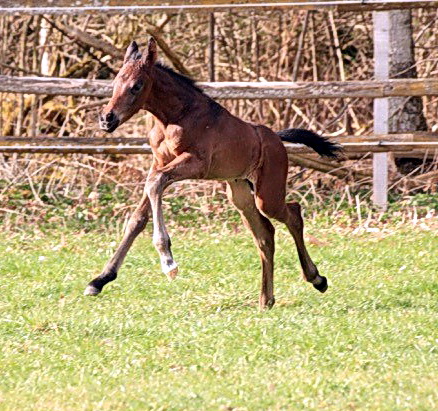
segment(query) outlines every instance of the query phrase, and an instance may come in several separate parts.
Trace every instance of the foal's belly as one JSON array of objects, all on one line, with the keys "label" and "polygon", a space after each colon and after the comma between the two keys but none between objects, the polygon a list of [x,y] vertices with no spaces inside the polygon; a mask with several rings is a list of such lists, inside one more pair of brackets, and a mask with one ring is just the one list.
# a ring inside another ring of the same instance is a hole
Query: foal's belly
[{"label": "foal's belly", "polygon": [[205,178],[212,179],[217,179],[226,180],[238,178],[248,178],[258,166],[260,155],[260,145],[258,141],[251,138],[232,138],[222,140],[220,144],[216,145],[212,153],[208,174]]}]

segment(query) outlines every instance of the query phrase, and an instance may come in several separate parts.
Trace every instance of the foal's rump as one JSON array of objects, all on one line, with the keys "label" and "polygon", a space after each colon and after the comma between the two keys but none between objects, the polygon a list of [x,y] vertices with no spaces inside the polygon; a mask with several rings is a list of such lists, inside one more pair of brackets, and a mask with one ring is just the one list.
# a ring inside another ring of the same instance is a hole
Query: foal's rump
[{"label": "foal's rump", "polygon": [[277,134],[270,129],[264,126],[257,126],[257,131],[261,138],[261,155],[258,167],[255,173],[256,201],[260,211],[267,215],[275,214],[276,213],[271,209],[284,206],[286,181],[288,169],[288,159],[286,150],[281,140]]},{"label": "foal's rump", "polygon": [[311,148],[321,155],[331,157],[336,157],[341,148],[327,139],[316,134],[308,130],[300,129],[293,129],[283,130],[276,133],[264,126],[257,126],[257,130],[262,137],[262,152],[260,164],[255,175],[255,194],[257,207],[265,216],[275,218],[283,222],[287,222],[290,216],[285,202],[286,192],[286,183],[288,168],[288,160],[287,153],[282,141],[294,143],[303,144]]}]

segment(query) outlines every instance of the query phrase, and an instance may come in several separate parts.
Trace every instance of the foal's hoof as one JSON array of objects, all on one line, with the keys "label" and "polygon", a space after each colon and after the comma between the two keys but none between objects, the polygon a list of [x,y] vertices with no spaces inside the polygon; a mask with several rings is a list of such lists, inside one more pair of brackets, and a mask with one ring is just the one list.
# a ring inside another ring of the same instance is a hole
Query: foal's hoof
[{"label": "foal's hoof", "polygon": [[178,273],[178,267],[175,263],[163,270],[164,274],[166,275],[169,280],[169,281],[173,281],[176,277]]},{"label": "foal's hoof", "polygon": [[272,298],[265,302],[264,301],[260,301],[260,310],[263,311],[272,309],[275,303],[275,297],[272,297]]},{"label": "foal's hoof", "polygon": [[319,280],[318,284],[313,284],[314,288],[323,293],[328,289],[328,285],[327,278],[323,276],[320,276],[320,282]]},{"label": "foal's hoof", "polygon": [[267,309],[272,309],[273,305],[274,307],[275,301],[275,297],[273,297],[267,301],[266,306]]},{"label": "foal's hoof", "polygon": [[88,285],[84,291],[84,295],[87,296],[95,296],[99,294],[102,291],[97,288],[91,285]]}]

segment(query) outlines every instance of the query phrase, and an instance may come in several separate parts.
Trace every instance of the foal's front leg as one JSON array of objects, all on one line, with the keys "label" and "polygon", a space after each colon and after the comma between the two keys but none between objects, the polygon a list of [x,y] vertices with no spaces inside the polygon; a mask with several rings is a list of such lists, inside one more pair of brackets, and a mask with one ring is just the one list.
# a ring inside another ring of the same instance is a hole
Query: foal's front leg
[{"label": "foal's front leg", "polygon": [[146,188],[151,204],[153,223],[153,243],[160,256],[161,267],[164,274],[171,280],[175,278],[178,272],[178,267],[173,258],[171,250],[171,241],[166,228],[165,225],[162,207],[162,194],[167,185],[172,184],[167,174],[160,172],[150,174],[148,179]]},{"label": "foal's front leg", "polygon": [[150,199],[154,229],[153,232],[153,243],[159,254],[163,273],[171,280],[175,278],[178,272],[178,267],[172,255],[170,238],[166,229],[163,215],[162,204],[162,196],[165,188],[174,182],[189,178],[199,178],[206,172],[203,168],[203,162],[193,155],[188,153],[184,153],[176,158],[170,163],[161,169],[155,170],[151,172],[148,178],[146,186],[146,191]]},{"label": "foal's front leg", "polygon": [[84,294],[87,295],[94,296],[100,293],[102,289],[107,283],[116,279],[118,271],[128,251],[136,238],[144,229],[147,223],[149,217],[150,205],[149,199],[145,191],[141,200],[136,209],[130,218],[128,223],[122,240],[113,256],[106,265],[100,275],[92,280],[85,289]]}]

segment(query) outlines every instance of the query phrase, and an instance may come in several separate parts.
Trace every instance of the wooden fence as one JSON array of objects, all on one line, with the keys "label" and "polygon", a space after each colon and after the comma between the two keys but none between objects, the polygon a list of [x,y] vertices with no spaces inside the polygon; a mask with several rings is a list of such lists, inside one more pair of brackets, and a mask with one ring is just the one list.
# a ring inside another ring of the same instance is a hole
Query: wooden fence
[{"label": "wooden fence", "polygon": [[[312,10],[323,9],[334,9],[342,12],[352,11],[387,10],[403,8],[438,7],[438,1],[394,0],[379,1],[375,0],[297,0],[290,2],[283,2],[276,0],[239,0],[231,4],[226,0],[167,0],[164,6],[160,0],[137,0],[133,1],[121,0],[76,0],[73,5],[70,0],[2,0],[0,4],[0,15],[28,14],[67,15],[90,13],[123,14],[129,13],[142,14],[161,12],[173,13],[186,12],[221,12],[231,10],[243,10],[284,9],[288,8]],[[207,94],[216,99],[305,99],[328,98],[369,98],[384,99],[388,97],[407,96],[427,96],[438,95],[438,79],[384,79],[365,81],[307,82],[219,82],[199,83]],[[109,153],[118,154],[150,154],[151,150],[145,138],[52,138],[48,137],[28,138],[0,137],[0,152],[11,153],[78,153],[101,154]],[[107,97],[111,95],[111,86],[109,81],[39,77],[22,77],[0,76],[0,92],[13,93]],[[343,137],[335,140],[344,147],[345,153],[379,153],[375,156],[390,152],[410,154],[438,150],[438,135],[429,133],[411,134],[382,134],[364,137]],[[386,178],[387,168],[386,159],[375,162],[374,173],[375,201],[382,207],[386,207],[387,185]],[[287,144],[286,148],[290,154],[307,154],[311,151],[302,146]],[[378,121],[386,121],[380,117]]]},{"label": "wooden fence", "polygon": [[355,11],[386,10],[402,8],[438,7],[438,1],[410,0],[310,0],[281,1],[277,0],[238,0],[230,3],[230,0],[168,0],[164,2],[157,0],[136,0],[131,2],[124,0],[104,0],[100,1],[90,0],[77,0],[73,2],[69,0],[2,0],[0,7],[0,14],[13,14],[17,13],[54,15],[59,14],[66,15],[90,13],[123,14],[133,13],[138,14],[150,14],[158,12],[172,13],[187,12],[219,12],[232,10],[243,10],[256,11],[266,9],[285,9],[289,8],[310,10],[325,9],[334,9],[340,11]]},{"label": "wooden fence", "polygon": [[[438,79],[393,79],[387,80],[316,82],[199,82],[199,86],[210,96],[217,99],[306,99],[329,98],[380,98],[402,96],[429,96],[438,95]],[[101,97],[109,97],[112,93],[111,81],[102,80],[69,79],[61,78],[39,77],[24,77],[4,76],[0,75],[0,92],[22,93],[29,94],[86,96]]]},{"label": "wooden fence", "polygon": [[[53,153],[66,154],[75,153],[98,154],[151,154],[151,149],[146,138],[131,137],[127,138],[98,138],[68,137],[64,138],[56,137],[0,137],[0,151],[7,153]],[[332,138],[335,142],[342,146],[347,158],[350,153],[387,152],[394,152],[399,154],[410,155],[415,154],[419,151],[432,150],[438,150],[438,134],[428,133],[411,133],[407,134],[401,134],[375,135],[363,137],[351,136]],[[299,144],[285,144],[288,154],[314,154],[313,150]]]}]

